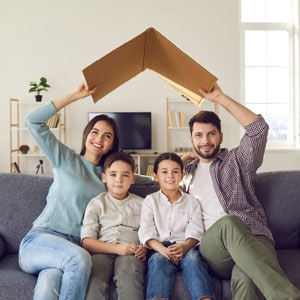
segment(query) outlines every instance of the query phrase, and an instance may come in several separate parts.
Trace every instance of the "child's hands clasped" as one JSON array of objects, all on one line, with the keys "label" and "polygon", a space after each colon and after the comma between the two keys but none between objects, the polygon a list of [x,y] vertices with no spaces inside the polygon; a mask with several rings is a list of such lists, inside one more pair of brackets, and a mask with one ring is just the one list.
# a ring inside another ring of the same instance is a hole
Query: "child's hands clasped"
[{"label": "child's hands clasped", "polygon": [[187,250],[184,244],[176,243],[167,247],[163,246],[160,248],[159,253],[165,257],[173,263],[173,264],[178,265],[184,256]]},{"label": "child's hands clasped", "polygon": [[147,248],[146,248],[142,245],[138,245],[137,247],[136,245],[135,256],[135,257],[139,259],[140,260],[144,261],[146,260],[146,256],[148,251]]},{"label": "child's hands clasped", "polygon": [[123,243],[121,244],[117,244],[118,249],[117,254],[120,255],[134,255],[136,250],[136,246],[137,247],[135,244],[127,243]]},{"label": "child's hands clasped", "polygon": [[183,258],[187,250],[184,244],[180,243],[176,243],[169,246],[168,247],[169,250],[171,255],[176,257],[179,261]]},{"label": "child's hands clasped", "polygon": [[137,245],[129,243],[125,243],[123,244],[118,244],[118,255],[133,255],[140,260],[144,261],[145,259],[146,261],[147,250],[144,246],[140,245]]}]

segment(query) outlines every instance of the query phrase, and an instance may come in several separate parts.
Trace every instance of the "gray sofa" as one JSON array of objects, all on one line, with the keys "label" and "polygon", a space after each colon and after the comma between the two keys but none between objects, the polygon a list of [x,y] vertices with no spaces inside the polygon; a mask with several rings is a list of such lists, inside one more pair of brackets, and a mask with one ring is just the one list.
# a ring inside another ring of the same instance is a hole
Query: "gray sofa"
[{"label": "gray sofa", "polygon": [[[36,276],[24,273],[18,267],[18,248],[21,240],[31,226],[32,222],[41,211],[45,203],[45,197],[52,181],[51,177],[33,175],[0,173],[0,300],[32,299]],[[258,174],[256,184],[256,193],[265,208],[271,230],[274,234],[279,261],[288,276],[295,285],[300,289],[300,188],[300,171],[278,171]],[[191,299],[184,286],[181,274],[177,273],[172,300],[187,300]],[[218,299],[231,299],[230,281],[223,281],[213,277]],[[133,186],[131,191],[142,196],[157,190],[157,186],[152,184],[141,186]],[[117,299],[115,289],[112,283],[111,288],[111,300]]]}]

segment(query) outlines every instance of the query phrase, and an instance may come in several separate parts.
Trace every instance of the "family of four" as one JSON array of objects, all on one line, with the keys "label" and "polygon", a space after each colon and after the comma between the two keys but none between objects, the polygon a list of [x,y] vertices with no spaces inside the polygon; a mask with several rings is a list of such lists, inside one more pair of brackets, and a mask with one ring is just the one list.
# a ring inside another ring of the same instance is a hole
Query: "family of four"
[{"label": "family of four", "polygon": [[[22,270],[38,276],[33,299],[49,300],[54,299],[109,299],[109,282],[113,279],[117,286],[118,300],[170,299],[172,292],[175,273],[179,269],[192,299],[217,299],[208,270],[222,279],[231,279],[232,298],[239,300],[272,299],[300,299],[300,291],[291,284],[279,265],[264,211],[254,192],[253,181],[257,170],[262,163],[267,140],[268,126],[261,115],[257,115],[225,94],[216,83],[211,92],[199,89],[206,99],[217,103],[227,110],[244,128],[245,132],[238,146],[231,150],[221,148],[223,137],[220,118],[214,112],[202,111],[195,114],[189,122],[191,143],[195,149],[181,158],[174,153],[162,153],[155,159],[153,178],[159,183],[160,190],[143,198],[128,192],[132,183],[140,184],[152,179],[134,175],[134,161],[130,155],[120,152],[118,129],[114,120],[105,115],[98,115],[91,120],[84,130],[80,155],[59,141],[45,123],[47,119],[72,102],[85,98],[95,92],[82,83],[73,92],[40,107],[27,116],[26,123],[38,145],[52,164],[54,177],[47,198],[46,206],[20,244],[19,263]],[[147,272],[147,282],[144,284],[144,272]]]}]

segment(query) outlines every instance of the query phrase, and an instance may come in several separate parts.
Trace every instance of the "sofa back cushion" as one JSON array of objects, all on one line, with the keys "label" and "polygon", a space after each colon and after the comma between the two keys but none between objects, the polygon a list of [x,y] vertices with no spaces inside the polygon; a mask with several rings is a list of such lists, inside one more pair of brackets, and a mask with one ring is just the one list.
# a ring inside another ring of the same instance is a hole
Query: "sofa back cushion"
[{"label": "sofa back cushion", "polygon": [[[5,242],[7,252],[12,253],[17,253],[20,241],[25,235],[31,227],[34,219],[39,215],[46,203],[46,197],[49,188],[52,182],[52,177],[22,174],[0,173],[0,234]],[[276,248],[299,248],[300,243],[300,171],[297,170],[293,171],[282,171],[259,173],[255,182],[255,190],[258,198],[264,207],[267,217],[269,226],[274,236]],[[133,185],[130,191],[144,197],[148,194],[156,191],[159,187],[154,184],[149,184],[140,186]]]},{"label": "sofa back cushion", "polygon": [[[5,242],[6,252],[13,253],[17,253],[19,245],[22,239],[31,227],[34,219],[40,214],[46,203],[46,197],[48,193],[48,190],[53,180],[52,177],[33,175],[20,174],[0,173],[0,235]],[[136,185],[132,185],[130,191],[143,197],[147,194],[155,191],[158,189],[158,185],[153,182],[150,182],[146,184]],[[0,244],[0,253],[1,251],[1,242]]]},{"label": "sofa back cushion", "polygon": [[295,170],[291,171],[279,171],[259,173],[255,182],[256,194],[264,208],[267,216],[269,226],[273,234],[275,241],[275,247],[278,249],[295,248],[299,248],[300,244],[300,170]]},{"label": "sofa back cushion", "polygon": [[7,252],[12,253],[17,253],[20,242],[31,227],[34,219],[39,215],[46,203],[46,197],[49,187],[52,182],[52,177],[20,174],[0,173],[0,234],[3,238],[5,242]]}]

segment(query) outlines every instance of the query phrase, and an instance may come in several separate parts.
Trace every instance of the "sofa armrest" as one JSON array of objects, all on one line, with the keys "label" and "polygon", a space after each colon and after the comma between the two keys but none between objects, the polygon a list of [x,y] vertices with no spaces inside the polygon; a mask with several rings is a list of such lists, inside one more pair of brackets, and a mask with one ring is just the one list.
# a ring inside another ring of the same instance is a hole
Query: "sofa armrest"
[{"label": "sofa armrest", "polygon": [[4,240],[0,234],[0,259],[4,256],[5,250],[5,244]]}]

